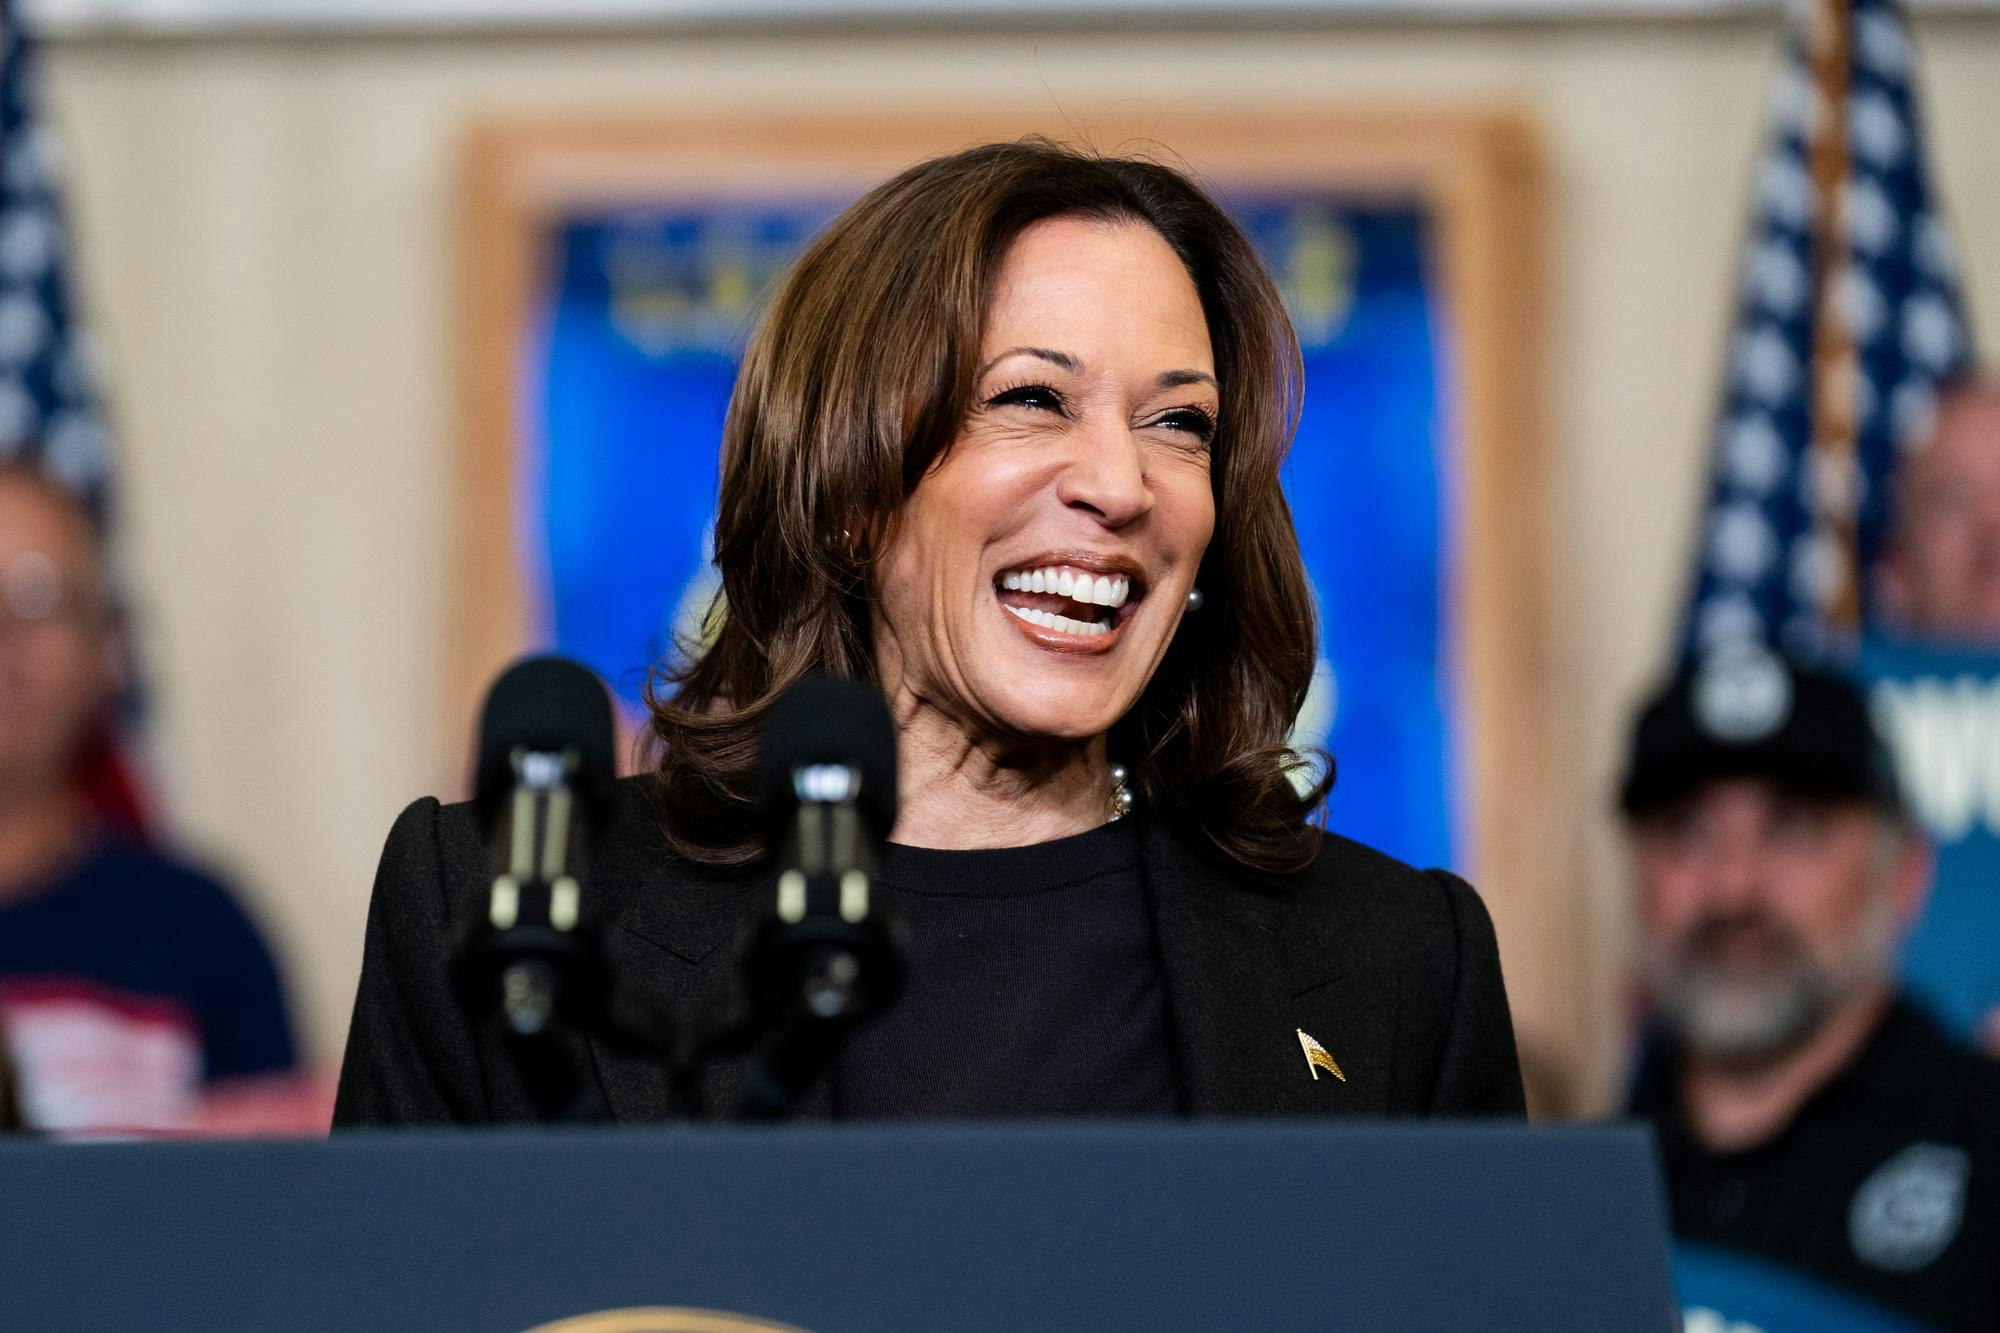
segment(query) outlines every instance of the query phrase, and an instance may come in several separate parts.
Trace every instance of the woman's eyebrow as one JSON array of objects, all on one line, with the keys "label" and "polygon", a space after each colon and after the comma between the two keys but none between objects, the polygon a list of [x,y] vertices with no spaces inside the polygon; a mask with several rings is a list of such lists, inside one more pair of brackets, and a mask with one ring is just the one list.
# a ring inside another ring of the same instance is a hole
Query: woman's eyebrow
[{"label": "woman's eyebrow", "polygon": [[1163,372],[1156,381],[1163,388],[1179,387],[1191,384],[1205,384],[1219,389],[1219,384],[1215,376],[1206,372],[1192,369],[1182,369]]},{"label": "woman's eyebrow", "polygon": [[1062,351],[1032,346],[1018,346],[999,353],[981,366],[976,377],[982,377],[996,365],[1010,357],[1018,355],[1027,355],[1046,361],[1072,374],[1081,374],[1081,362],[1075,357]]}]

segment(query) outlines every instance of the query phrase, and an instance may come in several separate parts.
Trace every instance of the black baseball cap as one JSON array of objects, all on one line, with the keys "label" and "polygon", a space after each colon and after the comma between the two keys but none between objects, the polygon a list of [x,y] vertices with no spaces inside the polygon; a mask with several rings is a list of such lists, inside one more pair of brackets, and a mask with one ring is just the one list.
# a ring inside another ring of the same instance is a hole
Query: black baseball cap
[{"label": "black baseball cap", "polygon": [[1635,723],[1618,805],[1628,817],[1644,816],[1685,798],[1704,782],[1723,777],[1764,777],[1800,793],[1834,800],[1859,798],[1894,814],[1905,809],[1891,754],[1873,724],[1864,696],[1848,678],[1790,659],[1760,645],[1741,644],[1722,649],[1683,668],[1641,708]]}]

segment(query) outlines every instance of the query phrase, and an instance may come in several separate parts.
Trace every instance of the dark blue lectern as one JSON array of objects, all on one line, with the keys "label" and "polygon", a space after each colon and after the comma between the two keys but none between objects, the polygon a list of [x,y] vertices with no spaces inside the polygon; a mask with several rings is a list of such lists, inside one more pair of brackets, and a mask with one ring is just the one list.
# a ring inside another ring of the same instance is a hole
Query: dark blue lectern
[{"label": "dark blue lectern", "polygon": [[1144,1126],[867,1127],[375,1134],[318,1143],[0,1147],[0,1328],[38,1333],[225,1330],[515,1333],[545,1325],[579,1333],[702,1333],[789,1326],[817,1333],[1001,1330],[1669,1330],[1675,1326],[1663,1208],[1649,1139],[1638,1129],[1229,1123]]}]

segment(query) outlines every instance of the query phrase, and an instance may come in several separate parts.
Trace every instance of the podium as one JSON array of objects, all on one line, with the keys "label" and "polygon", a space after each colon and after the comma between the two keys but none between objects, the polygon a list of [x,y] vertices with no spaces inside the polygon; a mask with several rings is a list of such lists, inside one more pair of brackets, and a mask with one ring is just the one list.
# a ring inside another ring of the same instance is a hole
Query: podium
[{"label": "podium", "polygon": [[1638,1127],[1529,1127],[1460,1123],[1192,1122],[1144,1125],[854,1126],[368,1133],[320,1142],[0,1146],[0,1326],[43,1333],[201,1330],[699,1333],[787,1328],[819,1333],[1014,1330],[1672,1330],[1676,1323],[1661,1191],[1649,1136]]}]

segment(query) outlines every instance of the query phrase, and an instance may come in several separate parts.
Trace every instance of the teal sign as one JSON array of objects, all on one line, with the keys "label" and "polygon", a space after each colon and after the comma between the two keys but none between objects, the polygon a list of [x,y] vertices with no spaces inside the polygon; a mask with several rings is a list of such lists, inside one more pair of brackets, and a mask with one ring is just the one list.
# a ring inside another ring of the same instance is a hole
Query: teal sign
[{"label": "teal sign", "polygon": [[2000,1006],[2000,651],[1942,647],[1877,637],[1865,643],[1857,665],[1879,727],[1894,750],[1908,803],[1937,846],[1937,873],[1930,899],[1905,947],[1905,979],[1909,990],[1960,1036],[1971,1038]]}]

